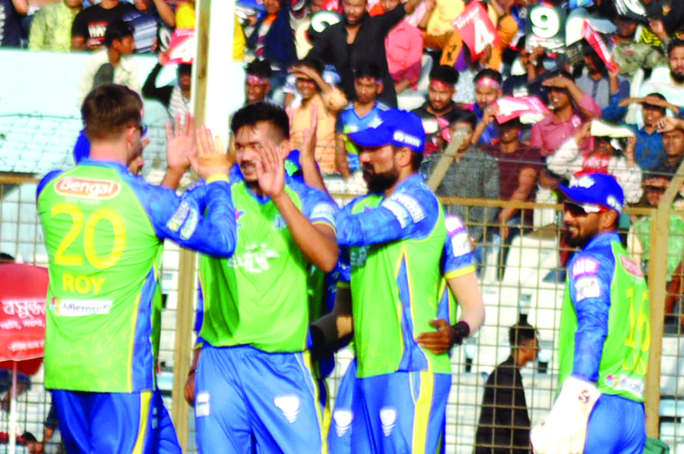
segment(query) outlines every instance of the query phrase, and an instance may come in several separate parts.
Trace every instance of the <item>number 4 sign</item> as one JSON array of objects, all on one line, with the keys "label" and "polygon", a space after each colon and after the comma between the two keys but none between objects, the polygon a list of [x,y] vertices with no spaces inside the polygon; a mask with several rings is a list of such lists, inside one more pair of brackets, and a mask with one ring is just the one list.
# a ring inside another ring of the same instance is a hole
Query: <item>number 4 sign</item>
[{"label": "number 4 sign", "polygon": [[488,44],[495,45],[499,40],[498,32],[489,18],[486,10],[479,1],[471,1],[464,10],[453,22],[454,27],[470,50],[474,60],[483,53]]},{"label": "number 4 sign", "polygon": [[547,114],[549,111],[537,97],[503,97],[494,102],[499,109],[496,118],[497,122],[501,124],[525,114]]},{"label": "number 4 sign", "polygon": [[169,44],[169,51],[161,64],[166,65],[172,63],[192,64],[196,53],[197,43],[194,30],[181,29],[174,31]]}]

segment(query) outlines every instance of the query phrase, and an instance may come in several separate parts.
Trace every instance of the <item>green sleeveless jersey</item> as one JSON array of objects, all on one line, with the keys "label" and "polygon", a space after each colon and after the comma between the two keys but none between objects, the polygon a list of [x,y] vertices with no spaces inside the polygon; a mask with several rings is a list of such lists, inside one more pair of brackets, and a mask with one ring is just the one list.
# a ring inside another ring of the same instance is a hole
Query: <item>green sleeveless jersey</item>
[{"label": "green sleeveless jersey", "polygon": [[[404,194],[396,194],[385,200],[381,195],[368,195],[354,203],[352,213],[357,214],[389,203],[392,209],[400,210],[390,204],[406,202],[416,219],[426,215],[432,220],[429,231],[400,240],[363,246],[352,246],[349,251],[351,270],[350,284],[351,288],[354,326],[354,343],[358,362],[357,377],[362,378],[402,371],[425,370],[436,373],[450,373],[450,364],[448,354],[436,355],[420,347],[414,339],[419,333],[435,331],[428,323],[437,317],[441,298],[444,293],[441,260],[447,235],[443,211],[437,201],[436,211],[417,204],[418,198]],[[410,191],[413,181],[406,185]],[[378,224],[377,229],[386,228]]]},{"label": "green sleeveless jersey", "polygon": [[[234,255],[226,260],[204,256],[200,257],[200,274],[204,311],[199,335],[203,340],[216,347],[249,345],[267,352],[298,352],[306,349],[309,318],[309,297],[307,285],[309,278],[309,260],[297,245],[277,207],[270,199],[261,199],[254,195],[242,179],[238,178],[232,185],[232,196],[237,218],[237,245]],[[288,177],[285,190],[295,204],[312,223],[322,223],[334,228],[336,207],[327,195]]]},{"label": "green sleeveless jersey", "polygon": [[[596,382],[600,393],[615,395],[639,402],[644,402],[644,389],[649,357],[650,329],[649,295],[647,285],[637,264],[631,260],[615,234],[609,234],[592,241],[589,246],[575,256],[568,267],[569,272],[562,310],[560,336],[560,364],[559,387],[570,374]],[[607,313],[607,333],[604,326],[595,328]],[[577,333],[579,325],[585,328],[583,332]],[[600,339],[605,336],[602,350]],[[598,363],[598,375],[593,370]]]}]

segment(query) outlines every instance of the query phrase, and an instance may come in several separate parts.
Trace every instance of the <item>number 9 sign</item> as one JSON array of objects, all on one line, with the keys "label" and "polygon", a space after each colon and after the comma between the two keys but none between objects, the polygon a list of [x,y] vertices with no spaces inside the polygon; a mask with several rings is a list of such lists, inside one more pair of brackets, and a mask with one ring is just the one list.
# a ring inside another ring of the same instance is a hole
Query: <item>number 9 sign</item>
[{"label": "number 9 sign", "polygon": [[564,34],[565,28],[565,13],[563,9],[542,5],[538,5],[531,8],[528,14],[526,33],[529,36],[526,44],[527,49],[532,49],[540,45],[548,49],[556,49],[564,46],[565,42],[565,38]]}]

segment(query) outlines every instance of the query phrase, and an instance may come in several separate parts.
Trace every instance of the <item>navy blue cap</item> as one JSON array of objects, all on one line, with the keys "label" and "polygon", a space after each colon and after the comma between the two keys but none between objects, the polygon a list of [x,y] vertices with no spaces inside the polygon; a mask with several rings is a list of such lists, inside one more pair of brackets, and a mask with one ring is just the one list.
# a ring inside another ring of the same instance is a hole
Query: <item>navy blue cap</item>
[{"label": "navy blue cap", "polygon": [[400,147],[405,146],[416,152],[422,153],[424,149],[425,139],[425,132],[420,118],[415,114],[403,110],[395,109],[391,109],[380,113],[380,125],[374,128],[370,128],[356,132],[348,134],[349,139],[362,147],[379,147],[387,145],[392,145]]},{"label": "navy blue cap", "polygon": [[567,201],[583,207],[588,212],[598,212],[601,207],[621,213],[624,205],[624,195],[623,190],[615,178],[611,175],[599,173],[592,173],[579,176],[573,176],[569,186],[559,185],[558,190],[567,197]]}]

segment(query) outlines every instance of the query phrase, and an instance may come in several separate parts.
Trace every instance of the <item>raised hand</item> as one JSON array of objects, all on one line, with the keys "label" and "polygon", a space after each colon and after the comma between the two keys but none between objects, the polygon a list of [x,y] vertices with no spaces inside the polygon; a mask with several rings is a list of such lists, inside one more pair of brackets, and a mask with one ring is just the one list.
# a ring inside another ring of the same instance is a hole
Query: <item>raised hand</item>
[{"label": "raised hand", "polygon": [[269,141],[265,141],[261,146],[261,152],[256,163],[257,178],[259,187],[264,194],[272,199],[276,198],[282,194],[284,189],[284,182],[285,174],[284,159],[281,155],[280,151],[277,146]]},{"label": "raised hand", "polygon": [[186,114],[183,126],[181,126],[181,118],[178,114],[174,119],[173,129],[170,121],[166,122],[167,156],[167,163],[169,170],[184,173],[190,166],[190,158],[195,157],[197,150],[196,140],[194,132],[195,121],[193,116],[190,113]]},{"label": "raised hand", "polygon": [[313,106],[311,113],[311,118],[310,127],[304,130],[303,135],[303,140],[300,152],[300,159],[315,159],[315,150],[317,139],[317,126],[318,120],[317,116],[318,110],[318,106]]},{"label": "raised hand", "polygon": [[197,155],[189,158],[193,168],[198,175],[205,180],[217,175],[227,176],[233,163],[231,157],[226,154],[222,141],[219,136],[213,137],[210,129],[203,126],[196,130],[197,142]]}]

